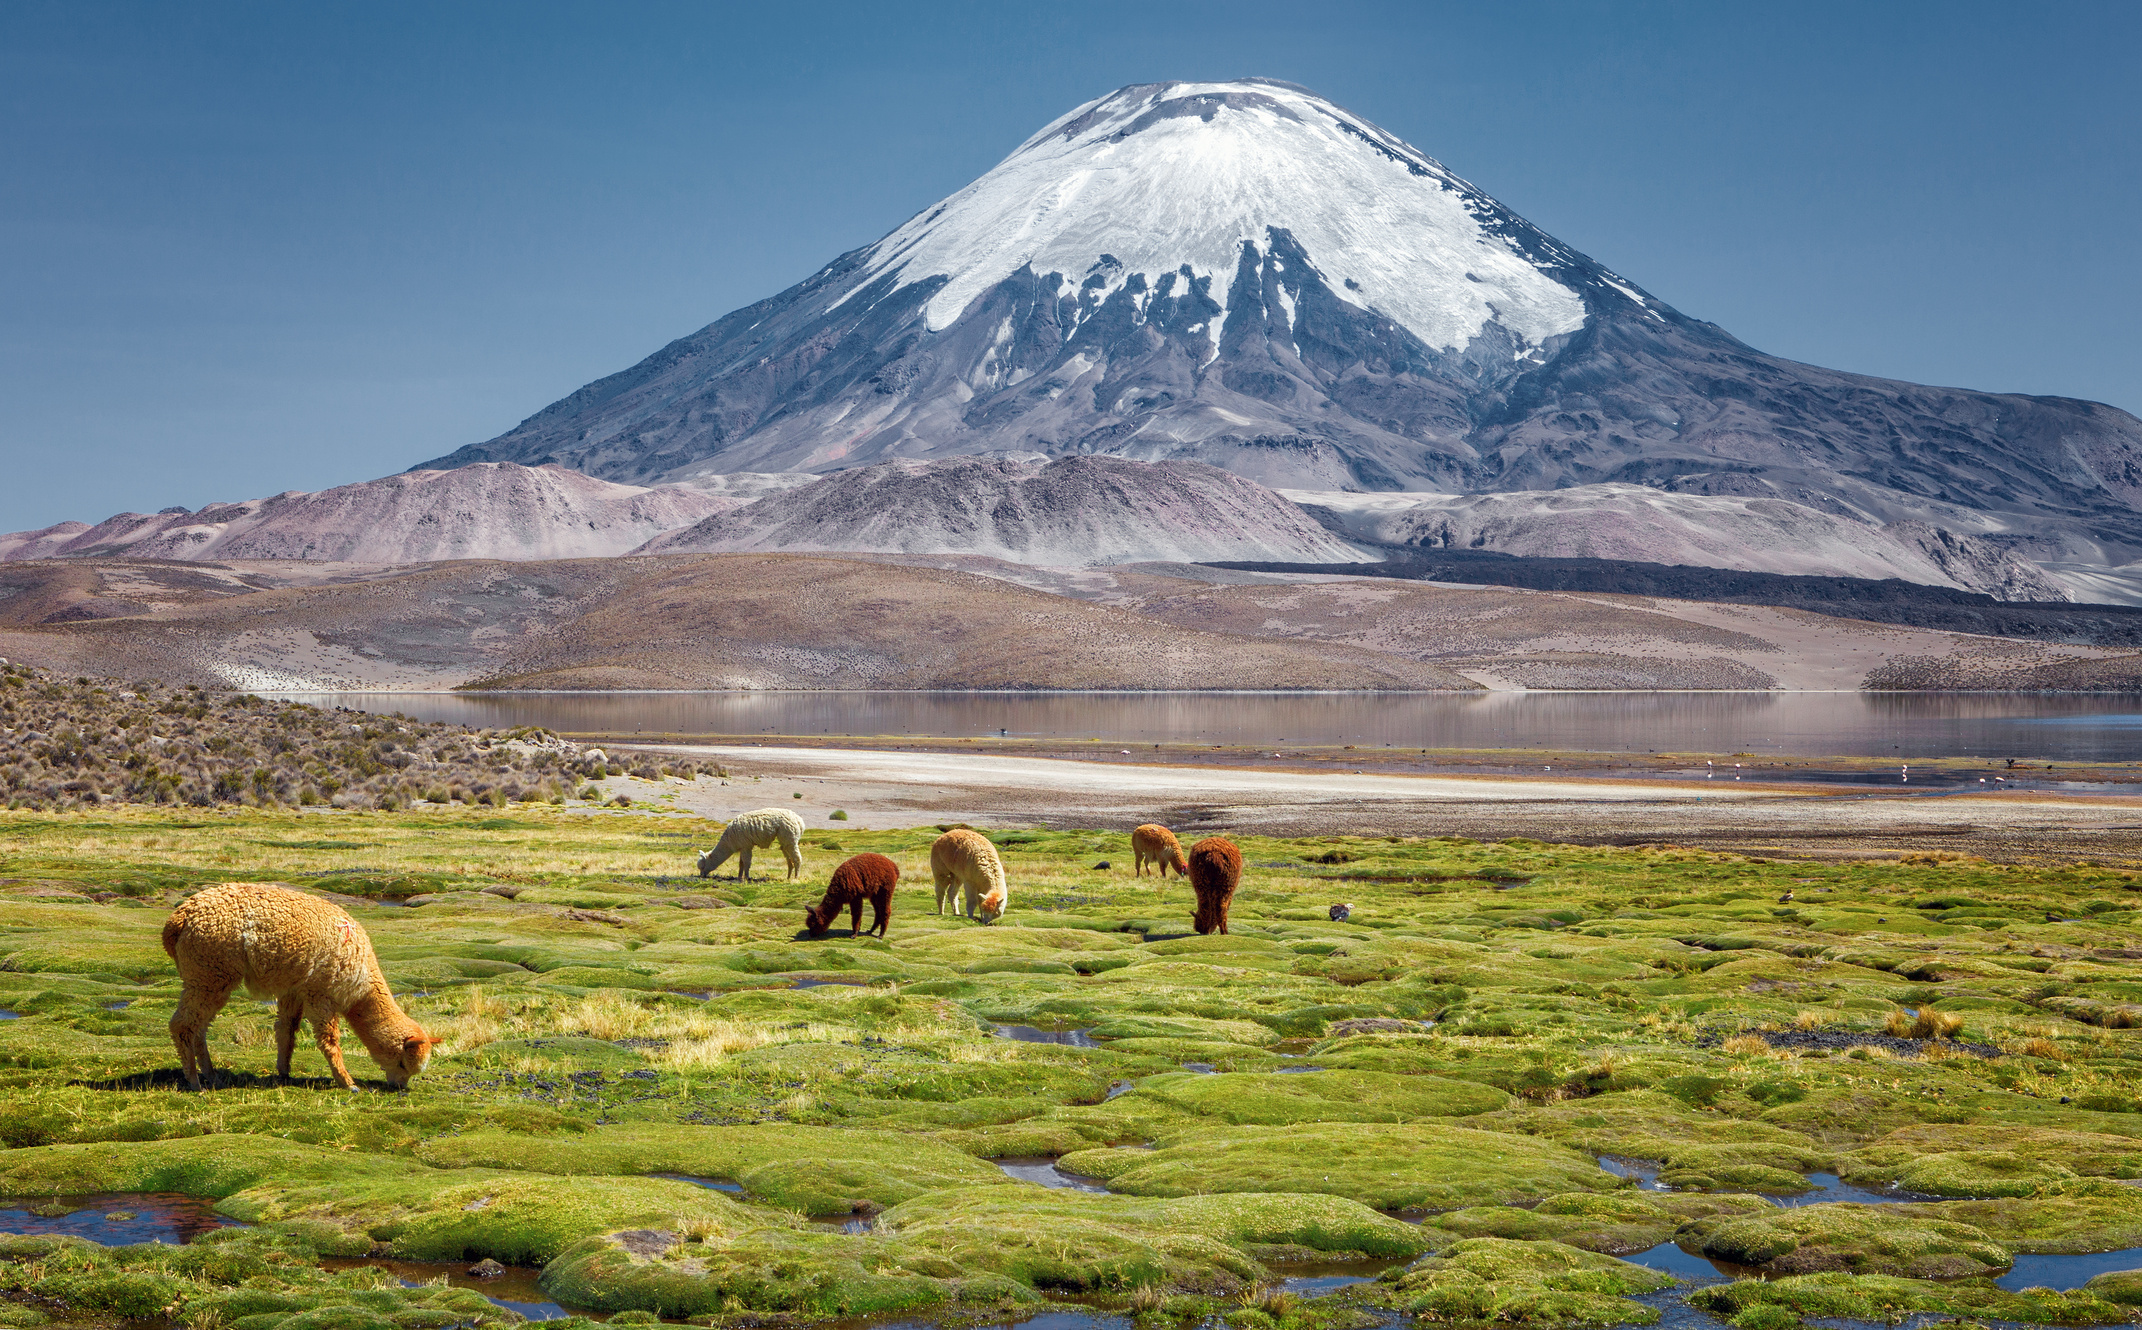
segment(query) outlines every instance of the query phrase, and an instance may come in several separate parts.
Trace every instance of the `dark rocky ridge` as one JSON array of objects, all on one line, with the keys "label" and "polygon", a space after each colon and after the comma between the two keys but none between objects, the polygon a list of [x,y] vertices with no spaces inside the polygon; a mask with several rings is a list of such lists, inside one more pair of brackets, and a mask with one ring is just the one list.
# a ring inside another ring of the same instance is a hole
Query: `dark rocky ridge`
[{"label": "dark rocky ridge", "polygon": [[1216,561],[1209,566],[1242,571],[1278,573],[1321,573],[1526,588],[1531,590],[1599,593],[1781,607],[1821,614],[1915,627],[2032,640],[2104,646],[2142,646],[2142,607],[1999,601],[1980,593],[1890,579],[1797,575],[1604,559],[1513,556],[1485,550],[1393,550],[1388,561],[1339,565],[1261,561]]},{"label": "dark rocky ridge", "polygon": [[[1481,229],[1583,301],[1582,327],[1531,345],[1494,320],[1461,346],[1434,347],[1324,279],[1333,256],[1311,253],[1282,225],[1241,243],[1217,346],[1205,331],[1220,309],[1209,277],[1130,274],[1102,251],[1081,271],[1022,269],[982,291],[950,324],[932,331],[925,309],[946,278],[877,268],[875,246],[853,251],[789,290],[732,314],[541,411],[507,433],[424,465],[552,461],[608,479],[641,483],[708,472],[826,470],[884,460],[1016,451],[1204,461],[1267,484],[1310,489],[1423,489],[1472,493],[1624,481],[1688,493],[1767,496],[1865,520],[1984,532],[2029,556],[2119,564],[2142,557],[2142,420],[2102,403],[1914,385],[1799,364],[1753,350],[1714,325],[1684,316],[1533,227],[1437,163],[1328,103],[1314,103],[1367,146],[1358,170],[1430,177],[1455,194]],[[1226,112],[1210,93],[1179,97],[1157,84],[1104,99],[1149,98],[1154,109],[1123,134]],[[1282,86],[1246,80],[1239,95],[1251,98]]]}]

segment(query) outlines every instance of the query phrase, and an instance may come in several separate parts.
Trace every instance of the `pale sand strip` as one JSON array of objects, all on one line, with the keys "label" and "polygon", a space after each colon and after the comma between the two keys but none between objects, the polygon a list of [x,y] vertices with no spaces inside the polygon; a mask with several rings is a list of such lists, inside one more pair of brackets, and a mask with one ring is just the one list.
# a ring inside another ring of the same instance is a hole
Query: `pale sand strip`
[{"label": "pale sand strip", "polygon": [[1520,836],[1579,843],[1664,841],[1793,857],[1836,859],[1934,848],[2004,860],[2091,857],[2122,863],[2142,861],[2142,798],[2044,793],[1873,793],[1777,784],[1564,779],[1223,769],[955,753],[732,746],[662,745],[719,761],[733,774],[726,784],[669,785],[673,808],[722,819],[759,806],[791,807],[806,817],[814,838],[847,830],[901,828],[960,822],[996,827],[1037,826],[1125,829],[1151,819],[1191,832],[1226,831],[1280,835],[1464,835],[1486,840]]}]

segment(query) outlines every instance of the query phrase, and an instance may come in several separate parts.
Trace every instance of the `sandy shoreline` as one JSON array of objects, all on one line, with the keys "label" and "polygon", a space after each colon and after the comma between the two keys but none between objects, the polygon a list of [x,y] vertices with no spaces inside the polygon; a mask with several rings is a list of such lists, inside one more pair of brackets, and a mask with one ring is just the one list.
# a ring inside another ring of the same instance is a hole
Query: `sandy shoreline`
[{"label": "sandy shoreline", "polygon": [[2109,863],[2142,862],[2142,797],[2028,790],[2000,792],[1843,788],[1775,781],[1635,780],[1552,775],[1419,774],[1215,766],[1130,760],[1121,750],[1109,763],[988,753],[664,743],[659,748],[720,761],[732,779],[678,788],[673,807],[718,818],[770,804],[797,809],[816,832],[966,822],[980,826],[1123,827],[1153,819],[1190,832],[1230,831],[1276,835],[1463,835],[1485,840],[1518,836],[1580,844],[1678,843],[1793,858],[1845,859],[1934,850],[2008,861],[2097,859]]}]

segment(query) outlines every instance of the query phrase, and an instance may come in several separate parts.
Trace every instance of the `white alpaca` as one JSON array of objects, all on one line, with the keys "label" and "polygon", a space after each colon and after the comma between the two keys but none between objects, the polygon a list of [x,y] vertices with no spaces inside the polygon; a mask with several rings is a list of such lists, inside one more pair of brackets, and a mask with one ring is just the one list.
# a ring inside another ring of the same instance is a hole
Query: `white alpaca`
[{"label": "white alpaca", "polygon": [[700,877],[707,877],[733,854],[739,857],[739,881],[749,881],[753,849],[767,848],[777,843],[786,861],[788,879],[794,879],[801,871],[799,842],[807,827],[800,815],[786,809],[768,808],[741,814],[727,824],[715,846],[700,855],[697,864]]},{"label": "white alpaca", "polygon": [[941,914],[949,898],[955,915],[962,913],[960,896],[964,894],[965,914],[985,924],[996,922],[1009,902],[1004,870],[995,846],[985,836],[968,829],[954,829],[939,837],[931,847],[931,864],[937,903],[936,912]]}]

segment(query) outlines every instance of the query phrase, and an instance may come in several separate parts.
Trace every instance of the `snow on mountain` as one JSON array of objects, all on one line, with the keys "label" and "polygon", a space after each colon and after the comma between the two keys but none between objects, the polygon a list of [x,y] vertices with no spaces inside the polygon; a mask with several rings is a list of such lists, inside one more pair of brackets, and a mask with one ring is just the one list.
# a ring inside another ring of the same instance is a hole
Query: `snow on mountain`
[{"label": "snow on mountain", "polygon": [[1677,494],[1635,485],[1616,484],[1482,495],[1378,494],[1282,491],[1341,533],[1366,542],[1436,549],[1483,549],[1512,555],[1623,560],[1782,573],[1901,579],[1921,584],[1955,586],[2017,601],[2065,601],[2070,596],[2060,583],[1997,542],[1910,522],[1884,526],[1774,498]]},{"label": "snow on mountain", "polygon": [[499,462],[446,471],[416,471],[313,493],[293,491],[262,499],[210,505],[194,513],[178,507],[153,515],[123,513],[88,529],[77,523],[0,537],[0,559],[55,557],[117,557],[186,560],[287,559],[406,563],[453,559],[548,559],[618,555],[660,533],[742,505],[743,500],[681,487],[649,488],[612,484],[554,466],[532,468]]},{"label": "snow on mountain", "polygon": [[1690,555],[1745,567],[1765,551],[1697,532],[1703,521],[1742,522],[1759,501],[1785,502],[1835,520],[1796,527],[1799,541],[1829,541],[1812,559],[1918,569],[1974,566],[1998,584],[2007,555],[2087,570],[2142,562],[2142,421],[2104,404],[1914,385],[1793,363],[1749,348],[1715,326],[1686,316],[1530,224],[1411,145],[1320,96],[1286,83],[1248,80],[1129,86],[1076,109],[1029,138],[981,179],[784,292],[740,310],[553,404],[502,436],[426,465],[554,462],[620,483],[699,482],[737,473],[833,472],[888,461],[1027,453],[1203,462],[1269,486],[1303,490],[1515,495],[1616,485],[1734,502],[1676,508]]},{"label": "snow on mountain", "polygon": [[1150,464],[1105,457],[1076,457],[1047,461],[987,457],[889,463],[837,473],[807,487],[781,492],[652,540],[636,553],[727,551],[854,551],[979,554],[1027,564],[1079,566],[1158,560],[1191,562],[1236,559],[1338,562],[1366,557],[1272,491],[1211,467],[1185,462]]},{"label": "snow on mountain", "polygon": [[1430,347],[1456,351],[1496,321],[1528,345],[1577,330],[1585,320],[1585,302],[1490,229],[1500,210],[1478,190],[1408,144],[1297,86],[1264,80],[1127,88],[1078,107],[1030,138],[990,172],[868,249],[859,279],[894,273],[903,285],[944,277],[923,308],[929,330],[949,328],[984,291],[1022,271],[1055,276],[1059,301],[1083,295],[1080,312],[1101,307],[1118,291],[1131,291],[1138,306],[1168,295],[1176,283],[1198,290],[1219,309],[1207,322],[1215,355],[1224,340],[1230,293],[1245,246],[1262,247],[1275,231],[1289,234],[1341,301],[1388,317]]}]

